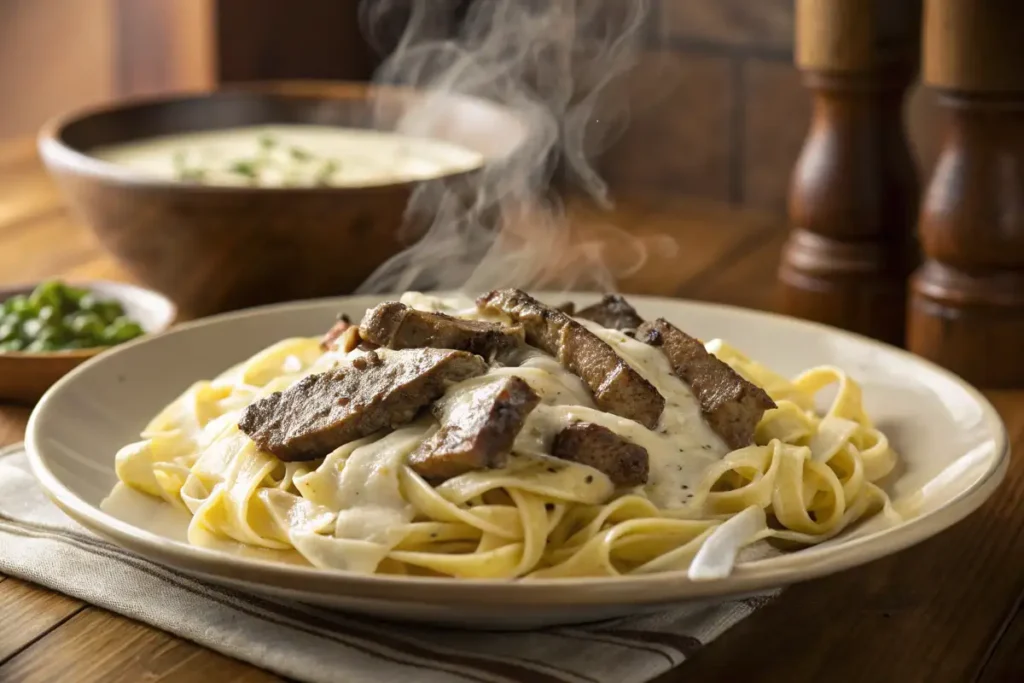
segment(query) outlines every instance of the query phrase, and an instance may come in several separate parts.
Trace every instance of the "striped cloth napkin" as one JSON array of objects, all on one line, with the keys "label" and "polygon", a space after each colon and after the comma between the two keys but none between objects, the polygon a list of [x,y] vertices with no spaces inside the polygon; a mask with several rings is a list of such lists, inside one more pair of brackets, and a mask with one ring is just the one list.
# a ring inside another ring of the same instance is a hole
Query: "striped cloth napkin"
[{"label": "striped cloth napkin", "polygon": [[355,683],[402,680],[412,683],[501,682],[643,683],[676,666],[734,624],[770,601],[777,593],[707,606],[682,607],[658,614],[623,618],[584,626],[550,628],[536,631],[499,633],[398,625],[297,603],[252,596],[200,582],[146,560],[97,537],[66,517],[46,498],[30,472],[22,445],[0,450],[0,572],[38,584],[151,625],[243,661],[295,679],[319,683]]}]

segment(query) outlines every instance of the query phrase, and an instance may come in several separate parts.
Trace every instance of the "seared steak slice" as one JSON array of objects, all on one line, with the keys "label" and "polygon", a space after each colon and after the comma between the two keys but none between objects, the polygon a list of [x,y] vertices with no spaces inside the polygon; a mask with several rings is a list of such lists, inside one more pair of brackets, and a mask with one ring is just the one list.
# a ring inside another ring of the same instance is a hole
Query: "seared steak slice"
[{"label": "seared steak slice", "polygon": [[644,322],[634,308],[620,295],[610,294],[603,297],[599,303],[587,307],[577,312],[575,317],[583,318],[595,322],[604,327],[624,331],[635,330]]},{"label": "seared steak slice", "polygon": [[480,297],[477,302],[482,309],[503,312],[524,327],[527,342],[556,357],[564,367],[582,379],[594,395],[595,402],[602,410],[636,421],[650,429],[655,429],[664,407],[664,399],[654,387],[620,358],[612,347],[564,313],[542,304],[520,290],[506,289],[493,291]]},{"label": "seared steak slice", "polygon": [[700,341],[688,335],[663,319],[645,323],[637,330],[637,338],[649,344],[660,347],[670,363],[675,374],[689,385],[700,404],[707,423],[733,449],[752,445],[755,428],[766,410],[773,409],[776,405],[764,390],[739,375],[727,364],[708,352]]},{"label": "seared steak slice", "polygon": [[461,351],[426,349],[389,352],[385,355],[372,351],[353,360],[351,365],[305,377],[283,392],[276,392],[251,404],[243,413],[239,426],[260,448],[286,461],[301,461],[321,458],[342,445],[384,429],[410,422],[419,410],[443,395],[449,385],[485,373],[487,364],[480,357]]},{"label": "seared steak slice", "polygon": [[556,435],[552,448],[552,454],[556,457],[590,466],[606,474],[616,486],[631,487],[646,483],[649,470],[648,454],[646,449],[623,438],[605,427],[591,423],[580,422],[568,426]]},{"label": "seared steak slice", "polygon": [[566,301],[554,307],[558,310],[570,316],[574,316],[576,308],[575,302],[571,301]]},{"label": "seared steak slice", "polygon": [[474,389],[442,409],[442,423],[439,431],[421,445],[409,458],[409,465],[420,475],[429,480],[445,480],[469,471],[505,466],[515,438],[522,428],[528,415],[539,403],[539,397],[522,378],[509,376]]},{"label": "seared steak slice", "polygon": [[348,330],[352,327],[351,319],[345,314],[340,314],[336,322],[321,339],[320,348],[324,351],[329,351],[336,348],[339,338]]},{"label": "seared steak slice", "polygon": [[467,351],[489,358],[515,350],[525,342],[522,327],[460,319],[442,313],[421,311],[397,302],[385,302],[367,311],[359,327],[361,336],[372,343],[394,349],[433,347]]}]

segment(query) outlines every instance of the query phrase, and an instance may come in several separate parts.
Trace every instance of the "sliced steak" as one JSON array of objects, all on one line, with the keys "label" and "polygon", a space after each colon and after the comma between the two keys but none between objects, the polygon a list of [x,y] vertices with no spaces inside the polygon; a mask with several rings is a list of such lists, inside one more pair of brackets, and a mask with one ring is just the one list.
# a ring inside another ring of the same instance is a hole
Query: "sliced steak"
[{"label": "sliced steak", "polygon": [[441,409],[441,428],[409,457],[409,465],[419,474],[429,480],[445,480],[473,470],[503,467],[506,463],[515,438],[521,430],[529,413],[538,405],[540,398],[522,378],[510,376],[481,386],[468,392]]},{"label": "sliced steak", "polygon": [[576,308],[575,302],[571,301],[566,301],[554,307],[558,310],[570,316],[574,316]]},{"label": "sliced steak", "polygon": [[646,484],[649,471],[648,453],[646,449],[623,438],[605,427],[591,423],[581,422],[570,425],[556,435],[552,448],[552,454],[556,457],[590,466],[606,474],[616,486],[629,487]]},{"label": "sliced steak", "polygon": [[260,448],[286,461],[302,461],[320,458],[346,443],[411,421],[419,410],[443,395],[449,385],[484,373],[488,367],[481,357],[461,351],[426,349],[389,352],[385,355],[372,351],[353,360],[351,364],[323,373],[307,376],[285,391],[274,393],[251,404],[243,413],[239,426]]},{"label": "sliced steak", "polygon": [[337,343],[340,337],[348,330],[353,327],[351,320],[346,314],[339,314],[337,321],[322,338],[320,344],[320,348],[325,351],[329,351],[337,348]]},{"label": "sliced steak", "polygon": [[611,294],[603,297],[599,303],[587,307],[577,312],[575,317],[583,318],[597,323],[607,328],[623,331],[631,331],[637,329],[644,321],[630,304],[620,295]]},{"label": "sliced steak", "polygon": [[524,342],[524,334],[521,327],[456,318],[442,313],[421,311],[397,302],[386,302],[368,310],[359,326],[361,336],[370,342],[393,349],[420,348],[427,347],[452,349],[466,351],[488,358],[504,355],[522,346]]},{"label": "sliced steak", "polygon": [[617,355],[613,348],[563,312],[544,305],[520,290],[506,289],[493,291],[480,297],[477,302],[482,309],[503,312],[524,327],[527,342],[556,357],[564,367],[582,379],[592,392],[597,406],[603,410],[635,421],[650,429],[656,428],[664,406],[664,399],[656,389]]},{"label": "sliced steak", "polygon": [[727,364],[708,352],[700,341],[688,335],[661,318],[644,324],[637,330],[637,339],[661,348],[676,375],[690,386],[700,404],[707,424],[733,449],[752,445],[755,428],[766,410],[773,409],[776,405],[764,390],[743,378]]}]

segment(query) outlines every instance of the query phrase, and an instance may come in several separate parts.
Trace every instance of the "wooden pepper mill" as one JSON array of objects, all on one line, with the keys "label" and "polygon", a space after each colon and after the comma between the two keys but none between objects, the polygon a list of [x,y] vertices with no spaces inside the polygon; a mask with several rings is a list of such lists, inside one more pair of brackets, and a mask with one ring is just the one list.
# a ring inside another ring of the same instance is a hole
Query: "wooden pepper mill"
[{"label": "wooden pepper mill", "polygon": [[1024,3],[1019,0],[927,0],[925,8],[924,53],[924,81],[938,92],[948,121],[944,144],[923,201],[918,230],[926,260],[913,277],[907,341],[911,350],[944,365],[977,385],[992,387],[1024,387]]},{"label": "wooden pepper mill", "polygon": [[918,252],[914,236],[919,187],[902,120],[904,94],[917,69],[920,40],[920,0],[797,0],[796,62],[813,97],[813,123],[792,177],[789,201],[791,232],[783,253],[779,271],[782,310],[789,314],[838,326],[897,344],[904,342],[906,279],[916,265]]}]

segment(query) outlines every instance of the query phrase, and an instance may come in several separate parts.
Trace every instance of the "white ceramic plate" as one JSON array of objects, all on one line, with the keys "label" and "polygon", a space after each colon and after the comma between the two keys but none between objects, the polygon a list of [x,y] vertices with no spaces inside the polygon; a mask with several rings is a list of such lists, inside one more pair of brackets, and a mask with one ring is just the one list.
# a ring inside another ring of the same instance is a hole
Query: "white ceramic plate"
[{"label": "white ceramic plate", "polygon": [[[888,555],[932,536],[965,517],[991,495],[1004,476],[1009,456],[1005,429],[994,409],[977,391],[953,375],[902,350],[827,327],[779,316],[722,306],[637,296],[629,298],[644,317],[665,317],[699,338],[721,337],[784,374],[794,374],[814,364],[841,365],[863,386],[866,408],[902,455],[902,464],[886,487],[898,506],[916,496],[918,514],[899,526],[886,526],[879,516],[822,545],[781,556],[742,564],[726,579],[693,583],[681,572],[632,578],[549,580],[522,582],[367,576],[277,564],[193,547],[181,542],[185,520],[168,514],[169,507],[138,494],[141,512],[118,520],[99,508],[115,484],[114,455],[120,446],[136,439],[143,425],[196,379],[209,378],[284,336],[322,334],[341,311],[357,319],[380,298],[363,297],[288,304],[228,314],[185,325],[166,334],[128,344],[83,365],[56,384],[39,403],[29,422],[27,444],[34,472],[55,502],[69,515],[96,532],[159,563],[233,587],[392,618],[497,627],[519,627],[593,620],[659,608],[686,601],[707,601],[746,594],[835,572]],[[581,304],[594,297],[577,296]]]}]

